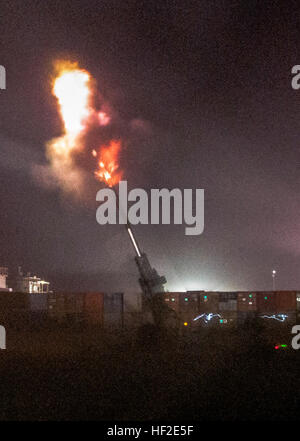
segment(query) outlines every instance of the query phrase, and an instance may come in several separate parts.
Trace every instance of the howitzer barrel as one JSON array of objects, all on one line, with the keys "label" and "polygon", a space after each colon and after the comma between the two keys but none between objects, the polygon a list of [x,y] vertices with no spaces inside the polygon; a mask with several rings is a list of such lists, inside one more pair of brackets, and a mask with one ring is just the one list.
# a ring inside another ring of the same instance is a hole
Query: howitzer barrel
[{"label": "howitzer barrel", "polygon": [[141,257],[141,252],[139,246],[135,237],[132,230],[130,225],[129,222],[126,224],[126,228],[129,235],[131,241],[134,247],[136,253],[138,257]]}]

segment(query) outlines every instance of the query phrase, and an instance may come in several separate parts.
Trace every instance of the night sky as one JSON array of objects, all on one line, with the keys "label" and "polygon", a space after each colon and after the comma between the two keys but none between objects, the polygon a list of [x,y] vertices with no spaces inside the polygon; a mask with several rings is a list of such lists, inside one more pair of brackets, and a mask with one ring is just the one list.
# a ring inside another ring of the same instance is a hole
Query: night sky
[{"label": "night sky", "polygon": [[96,191],[102,186],[95,182],[87,189],[84,201],[80,203],[57,188],[48,188],[35,171],[46,164],[45,143],[63,131],[55,100],[51,94],[51,78],[54,61],[59,58],[76,61],[94,77],[102,96],[117,116],[119,130],[125,143],[120,163],[131,188],[205,188],[205,230],[201,236],[184,236],[184,226],[140,225],[134,228],[141,246],[147,253],[153,266],[168,278],[168,290],[266,290],[272,288],[271,270],[278,269],[277,289],[300,289],[299,160],[300,92],[291,88],[291,67],[300,63],[300,21],[297,15],[297,2],[227,1],[94,1],[1,1],[0,62],[7,70],[7,90],[0,91],[0,264],[14,271],[18,265],[49,280],[53,288],[68,290],[100,290],[136,292],[138,275],[134,260],[134,252],[123,226],[101,226],[96,223]]}]

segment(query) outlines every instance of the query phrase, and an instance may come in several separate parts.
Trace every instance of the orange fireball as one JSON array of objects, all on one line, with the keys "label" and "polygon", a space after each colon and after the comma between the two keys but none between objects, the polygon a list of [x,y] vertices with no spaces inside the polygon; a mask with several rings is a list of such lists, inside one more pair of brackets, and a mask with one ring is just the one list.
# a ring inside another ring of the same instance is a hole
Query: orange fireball
[{"label": "orange fireball", "polygon": [[101,181],[106,183],[109,187],[113,187],[115,185],[120,181],[122,177],[122,173],[119,168],[118,159],[119,154],[121,147],[121,142],[116,140],[112,140],[108,145],[104,145],[100,147],[99,155],[94,149],[92,155],[98,157],[98,169],[95,173],[95,176]]}]

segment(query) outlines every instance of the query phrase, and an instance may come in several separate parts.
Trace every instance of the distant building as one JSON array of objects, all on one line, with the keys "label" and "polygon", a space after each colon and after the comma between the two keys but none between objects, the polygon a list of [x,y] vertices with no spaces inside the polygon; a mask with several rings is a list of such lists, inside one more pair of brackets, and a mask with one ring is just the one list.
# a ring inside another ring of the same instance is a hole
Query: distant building
[{"label": "distant building", "polygon": [[29,293],[31,294],[48,293],[49,289],[50,283],[40,278],[35,275],[33,276],[29,273],[28,272],[26,276],[24,276],[20,266],[18,270],[18,275],[15,282],[14,290],[17,292]]},{"label": "distant building", "polygon": [[0,291],[9,291],[9,287],[8,289],[7,285],[8,269],[5,267],[0,267]]}]

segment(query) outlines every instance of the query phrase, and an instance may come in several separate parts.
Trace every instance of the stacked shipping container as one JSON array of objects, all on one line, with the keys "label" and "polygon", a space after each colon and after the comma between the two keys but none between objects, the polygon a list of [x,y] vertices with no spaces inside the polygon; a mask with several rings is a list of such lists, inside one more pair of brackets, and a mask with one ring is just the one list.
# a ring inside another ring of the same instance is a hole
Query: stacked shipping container
[{"label": "stacked shipping container", "polygon": [[44,320],[44,324],[48,318],[61,323],[83,323],[101,326],[112,323],[117,326],[122,326],[123,322],[123,293],[110,294],[98,293],[64,293],[35,294],[19,293],[0,293],[0,323],[10,325],[10,324],[23,326],[30,322],[34,323],[38,320]]},{"label": "stacked shipping container", "polygon": [[219,295],[219,312],[221,316],[221,323],[228,324],[236,323],[237,321],[237,293],[235,292],[227,293],[229,292],[220,292]]},{"label": "stacked shipping container", "polygon": [[286,320],[293,323],[296,322],[297,316],[296,309],[297,311],[297,293],[292,291],[279,291],[275,293],[275,297],[276,313],[279,314],[283,314],[286,316]]},{"label": "stacked shipping container", "polygon": [[[295,322],[300,315],[300,293],[295,291],[259,292],[219,292],[189,291],[185,292],[163,293],[164,299],[169,307],[174,310],[180,322],[189,325],[195,325],[211,323],[242,323],[251,318],[267,316],[272,319],[283,313],[286,321]],[[36,294],[0,292],[0,324],[10,323],[21,327],[28,323],[45,321],[49,318],[60,323],[84,323],[108,327],[123,327],[123,293],[106,294],[97,292],[87,293],[72,293],[64,292],[60,293]],[[204,320],[194,321],[195,318],[203,314]]]},{"label": "stacked shipping container", "polygon": [[[211,314],[215,317],[219,317],[219,323],[232,323],[236,322],[242,324],[247,320],[265,316],[279,319],[284,314],[284,320],[296,322],[296,314],[297,310],[300,319],[300,294],[293,291],[263,292],[254,292],[250,291],[244,292],[217,292],[195,291],[189,291],[185,293],[166,293],[166,302],[174,302],[170,304],[178,314],[182,323],[192,324],[195,317],[202,314],[206,316]],[[206,320],[198,321],[197,325],[203,322],[207,324]],[[218,320],[209,320],[215,324]]]},{"label": "stacked shipping container", "polygon": [[123,327],[124,323],[124,310],[123,293],[114,293],[112,294],[108,294],[104,296],[104,323],[105,327],[114,328],[119,328]]},{"label": "stacked shipping container", "polygon": [[180,309],[180,299],[184,293],[182,292],[175,292],[169,293],[169,292],[164,294],[165,301],[168,306],[176,312],[178,313]]}]

